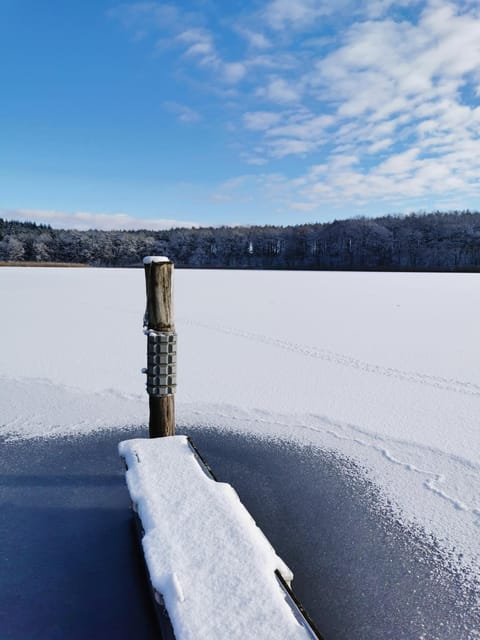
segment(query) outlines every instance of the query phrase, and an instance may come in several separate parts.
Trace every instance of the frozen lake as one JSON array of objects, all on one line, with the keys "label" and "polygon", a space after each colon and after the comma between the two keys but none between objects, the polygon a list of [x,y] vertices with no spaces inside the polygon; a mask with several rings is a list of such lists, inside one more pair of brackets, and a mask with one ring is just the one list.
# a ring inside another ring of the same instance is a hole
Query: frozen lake
[{"label": "frozen lake", "polygon": [[[193,435],[221,477],[232,483],[296,576],[294,585],[327,638],[386,638],[385,617],[395,621],[396,637],[424,638],[479,638],[478,590],[473,585],[478,576],[480,507],[480,344],[475,335],[480,304],[480,277],[475,274],[421,274],[180,271],[176,273],[176,316],[179,339],[179,384],[177,410],[179,426]],[[119,427],[139,429],[146,421],[147,401],[140,369],[144,365],[146,344],[140,328],[145,300],[142,270],[0,269],[0,297],[2,301],[0,379],[1,434],[7,440],[8,466],[52,437],[63,452],[63,435],[83,435],[80,442],[116,442]],[[15,473],[7,471],[6,500],[15,486]],[[295,520],[302,523],[291,542],[287,532]],[[21,500],[23,484],[15,489],[15,497]],[[438,622],[437,636],[428,624]],[[35,491],[34,472],[30,490]]]},{"label": "frozen lake", "polygon": [[[475,591],[464,586],[459,575],[444,565],[434,546],[425,543],[417,532],[406,530],[390,513],[378,509],[377,490],[351,462],[313,448],[201,428],[189,431],[221,480],[233,483],[249,510],[281,556],[295,572],[293,587],[328,640],[410,640],[417,637],[432,640],[474,639],[479,619]],[[106,637],[147,639],[157,637],[156,622],[149,598],[142,563],[132,525],[124,472],[115,448],[122,437],[139,435],[138,430],[119,433],[104,431],[94,435],[2,443],[2,471],[0,493],[3,510],[0,544],[2,552],[0,579],[0,637],[21,640],[55,640]]]}]

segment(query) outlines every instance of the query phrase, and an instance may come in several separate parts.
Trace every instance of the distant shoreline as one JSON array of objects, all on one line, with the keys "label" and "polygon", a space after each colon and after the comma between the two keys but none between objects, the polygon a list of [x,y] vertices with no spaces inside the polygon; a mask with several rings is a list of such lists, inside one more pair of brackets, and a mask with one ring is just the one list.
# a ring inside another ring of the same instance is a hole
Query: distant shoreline
[{"label": "distant shoreline", "polygon": [[[178,270],[204,270],[227,271],[274,271],[305,272],[341,272],[364,273],[432,273],[480,273],[480,267],[476,266],[438,267],[414,267],[342,266],[329,267],[323,266],[301,266],[297,267],[271,266],[225,266],[199,265],[193,266],[180,264],[174,266]],[[0,261],[0,267],[43,267],[106,269],[139,269],[144,267],[141,262],[128,265],[110,265],[79,263],[57,262],[15,261]]]},{"label": "distant shoreline", "polygon": [[62,267],[85,268],[89,268],[89,265],[80,263],[72,263],[50,262],[37,262],[31,261],[27,262],[17,261],[0,261],[0,267]]}]

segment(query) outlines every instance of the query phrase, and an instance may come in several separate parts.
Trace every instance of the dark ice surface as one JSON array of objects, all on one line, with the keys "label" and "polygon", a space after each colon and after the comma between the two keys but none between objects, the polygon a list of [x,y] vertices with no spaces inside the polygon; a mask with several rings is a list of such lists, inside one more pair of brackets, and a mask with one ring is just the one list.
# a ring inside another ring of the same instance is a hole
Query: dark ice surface
[{"label": "dark ice surface", "polygon": [[[230,482],[280,555],[295,573],[293,588],[327,640],[475,640],[480,638],[479,586],[467,581],[452,558],[443,558],[434,540],[424,538],[421,531],[405,527],[397,521],[364,471],[350,460],[310,447],[199,428],[188,432],[221,481]],[[0,473],[0,639],[47,640],[85,638],[145,639],[159,637],[132,524],[124,473],[116,448],[119,440],[145,435],[136,430],[69,438],[1,443]]]}]

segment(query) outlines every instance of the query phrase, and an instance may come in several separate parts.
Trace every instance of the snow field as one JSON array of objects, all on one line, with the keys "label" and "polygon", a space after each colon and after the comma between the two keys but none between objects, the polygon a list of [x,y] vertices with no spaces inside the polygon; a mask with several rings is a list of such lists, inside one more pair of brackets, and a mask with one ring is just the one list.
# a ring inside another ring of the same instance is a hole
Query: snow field
[{"label": "snow field", "polygon": [[[405,522],[419,525],[462,565],[475,567],[480,556],[480,344],[476,336],[476,320],[480,306],[480,276],[473,274],[389,274],[375,273],[175,271],[176,328],[179,336],[177,422],[185,427],[200,425],[295,440],[338,451],[360,462]],[[2,434],[25,438],[146,424],[148,403],[141,369],[145,364],[146,343],[141,328],[144,305],[144,278],[142,270],[99,270],[4,268],[0,270],[0,296],[3,314],[0,341],[0,398]]]}]

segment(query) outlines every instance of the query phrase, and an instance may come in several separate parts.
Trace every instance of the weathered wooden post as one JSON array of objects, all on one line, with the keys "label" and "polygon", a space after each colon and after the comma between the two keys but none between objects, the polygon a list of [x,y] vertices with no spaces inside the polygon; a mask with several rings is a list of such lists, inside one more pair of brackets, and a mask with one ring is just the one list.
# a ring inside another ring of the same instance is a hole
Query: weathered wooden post
[{"label": "weathered wooden post", "polygon": [[176,368],[177,338],[174,327],[172,298],[173,282],[173,263],[166,257],[157,257],[151,256],[144,258],[144,263],[146,287],[146,308],[144,320],[145,332],[147,336],[147,367],[144,371],[147,375],[147,382],[146,386],[149,397],[150,416],[149,421],[149,434],[150,438],[175,435],[175,414],[174,395],[176,387]]}]

